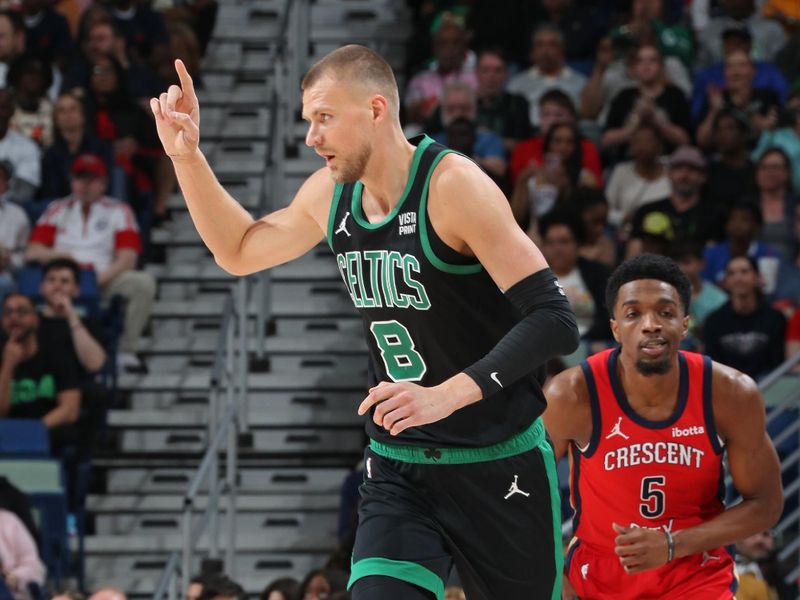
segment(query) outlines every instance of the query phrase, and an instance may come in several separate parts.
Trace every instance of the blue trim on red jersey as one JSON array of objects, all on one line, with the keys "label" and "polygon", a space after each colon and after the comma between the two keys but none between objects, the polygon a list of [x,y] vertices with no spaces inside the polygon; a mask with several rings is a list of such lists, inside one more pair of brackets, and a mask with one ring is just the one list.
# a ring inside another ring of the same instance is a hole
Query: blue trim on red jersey
[{"label": "blue trim on red jersey", "polygon": [[581,364],[589,395],[592,421],[592,433],[586,450],[582,453],[586,458],[590,458],[594,453],[599,443],[602,427],[599,399],[596,383],[591,367],[585,359]]},{"label": "blue trim on red jersey", "polygon": [[719,455],[724,452],[724,448],[720,444],[713,413],[712,390],[713,366],[711,358],[707,356],[703,356],[703,409],[706,431],[711,445],[715,453]]},{"label": "blue trim on red jersey", "polygon": [[689,386],[688,365],[682,352],[678,352],[679,374],[678,402],[672,415],[667,419],[660,421],[652,421],[641,416],[631,407],[617,374],[616,363],[621,349],[617,348],[609,354],[607,366],[612,389],[620,407],[631,420],[643,427],[653,429],[660,429],[668,427],[677,422],[682,415],[688,400]]},{"label": "blue trim on red jersey", "polygon": [[573,520],[573,535],[577,536],[578,529],[581,515],[582,504],[580,494],[579,481],[580,465],[580,461],[582,457],[582,453],[578,450],[577,446],[573,443],[570,449],[572,453],[572,479],[570,488],[572,493],[572,503],[574,511]]},{"label": "blue trim on red jersey", "polygon": [[574,553],[581,544],[581,540],[576,538],[576,541],[569,548],[567,554],[565,558],[564,567],[564,574],[568,574],[571,565],[571,561]]}]

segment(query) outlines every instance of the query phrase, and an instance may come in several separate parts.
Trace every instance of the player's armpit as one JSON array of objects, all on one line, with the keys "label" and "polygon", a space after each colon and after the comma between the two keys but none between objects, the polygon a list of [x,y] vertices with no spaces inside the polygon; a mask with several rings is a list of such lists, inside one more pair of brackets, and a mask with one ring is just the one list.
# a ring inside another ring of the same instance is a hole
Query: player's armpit
[{"label": "player's armpit", "polygon": [[241,236],[238,246],[225,254],[215,254],[215,259],[222,268],[234,275],[245,275],[282,264],[300,256],[315,246],[325,235],[334,185],[326,169],[320,169],[305,182],[289,206],[275,211],[250,224]]},{"label": "player's armpit", "polygon": [[547,263],[540,251],[515,221],[508,201],[496,184],[471,161],[461,156],[450,154],[445,157],[435,171],[431,179],[428,210],[432,225],[441,239],[456,250],[465,254],[474,255],[501,289],[506,290],[526,277],[545,268]]},{"label": "player's armpit", "polygon": [[550,380],[544,390],[547,403],[547,407],[542,417],[547,432],[553,442],[557,461],[565,453],[570,442],[575,442],[579,447],[584,447],[589,443],[592,433],[592,417],[586,382],[580,367],[573,367],[560,373]]}]

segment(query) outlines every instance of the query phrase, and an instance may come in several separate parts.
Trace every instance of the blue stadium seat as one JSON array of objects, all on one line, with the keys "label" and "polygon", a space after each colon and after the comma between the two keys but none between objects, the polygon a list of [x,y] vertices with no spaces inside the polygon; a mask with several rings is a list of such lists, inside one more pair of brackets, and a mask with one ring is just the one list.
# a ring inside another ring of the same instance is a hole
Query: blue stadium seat
[{"label": "blue stadium seat", "polygon": [[40,531],[40,540],[39,547],[42,560],[47,568],[49,578],[58,586],[69,573],[70,561],[68,538],[66,529],[67,511],[67,502],[61,465],[60,461],[40,459],[0,459],[0,475],[5,477],[28,496]]},{"label": "blue stadium seat", "polygon": [[0,457],[37,457],[46,458],[50,456],[49,439],[47,429],[43,422],[37,419],[0,419]]}]

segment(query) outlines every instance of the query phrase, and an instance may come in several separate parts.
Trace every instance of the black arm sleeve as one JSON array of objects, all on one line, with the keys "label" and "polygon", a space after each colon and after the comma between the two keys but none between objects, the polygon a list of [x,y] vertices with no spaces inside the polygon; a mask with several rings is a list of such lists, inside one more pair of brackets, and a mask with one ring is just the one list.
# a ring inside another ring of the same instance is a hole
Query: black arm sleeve
[{"label": "black arm sleeve", "polygon": [[553,273],[548,267],[525,278],[506,291],[506,296],[524,316],[497,344],[486,356],[463,371],[473,379],[480,388],[484,399],[499,391],[500,387],[507,386],[527,375],[553,357],[572,353],[578,346],[580,339],[574,314],[564,292]]}]

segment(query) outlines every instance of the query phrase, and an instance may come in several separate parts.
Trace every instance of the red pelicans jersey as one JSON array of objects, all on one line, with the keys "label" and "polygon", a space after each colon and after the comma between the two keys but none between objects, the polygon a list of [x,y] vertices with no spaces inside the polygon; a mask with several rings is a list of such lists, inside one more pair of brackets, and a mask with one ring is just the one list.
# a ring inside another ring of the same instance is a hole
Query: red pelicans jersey
[{"label": "red pelicans jersey", "polygon": [[574,511],[574,535],[567,558],[568,576],[580,599],[644,600],[649,599],[731,600],[736,587],[732,556],[724,547],[677,559],[659,568],[632,575],[626,574],[614,552],[616,534],[612,522],[629,527],[643,527],[676,532],[709,520],[723,511],[723,447],[714,425],[711,398],[712,361],[696,353],[678,352],[680,382],[677,403],[672,417],[662,421],[650,421],[637,414],[629,404],[617,374],[618,349],[611,349],[591,357],[581,365],[588,389],[593,421],[592,436],[586,448],[570,446],[571,472],[570,490]]}]

